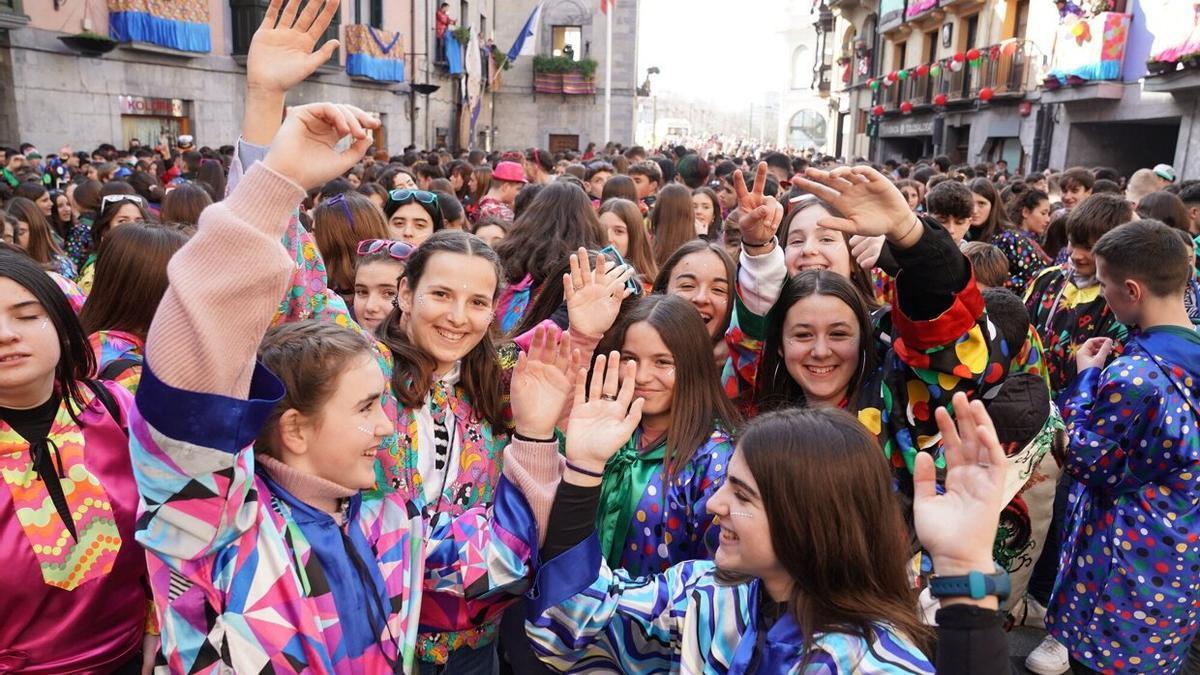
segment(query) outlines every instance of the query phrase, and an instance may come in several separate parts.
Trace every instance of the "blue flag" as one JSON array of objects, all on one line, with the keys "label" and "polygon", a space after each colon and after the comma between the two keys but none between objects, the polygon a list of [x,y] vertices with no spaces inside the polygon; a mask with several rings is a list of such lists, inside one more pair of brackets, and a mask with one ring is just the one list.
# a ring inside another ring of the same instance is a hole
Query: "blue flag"
[{"label": "blue flag", "polygon": [[[542,6],[540,2],[532,11],[507,54],[507,58],[510,63],[514,62],[519,55],[533,55],[536,50],[536,35],[538,30]],[[527,46],[527,41],[531,37],[535,38]]]}]

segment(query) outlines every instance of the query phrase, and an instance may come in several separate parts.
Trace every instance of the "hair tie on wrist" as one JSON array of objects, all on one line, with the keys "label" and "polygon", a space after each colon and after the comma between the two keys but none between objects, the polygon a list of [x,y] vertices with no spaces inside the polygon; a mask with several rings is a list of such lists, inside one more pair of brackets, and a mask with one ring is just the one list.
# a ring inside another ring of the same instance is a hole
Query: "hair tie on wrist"
[{"label": "hair tie on wrist", "polygon": [[599,473],[582,468],[574,464],[568,460],[566,463],[566,467],[577,473],[594,478],[603,478],[604,473]]}]

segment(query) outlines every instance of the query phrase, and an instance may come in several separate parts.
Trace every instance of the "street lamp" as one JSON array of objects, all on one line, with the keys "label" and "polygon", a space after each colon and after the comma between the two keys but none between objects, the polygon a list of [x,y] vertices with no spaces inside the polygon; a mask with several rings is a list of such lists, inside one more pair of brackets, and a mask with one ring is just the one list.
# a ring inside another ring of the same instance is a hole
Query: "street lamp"
[{"label": "street lamp", "polygon": [[[410,117],[410,132],[412,145],[416,146],[416,118],[417,114],[416,99],[416,94],[423,94],[425,97],[425,104],[426,120],[428,120],[429,112],[429,95],[440,89],[439,85],[424,83],[414,83],[410,85],[411,97],[410,104],[412,109],[412,113]],[[425,124],[425,144],[429,147],[428,128]]]}]

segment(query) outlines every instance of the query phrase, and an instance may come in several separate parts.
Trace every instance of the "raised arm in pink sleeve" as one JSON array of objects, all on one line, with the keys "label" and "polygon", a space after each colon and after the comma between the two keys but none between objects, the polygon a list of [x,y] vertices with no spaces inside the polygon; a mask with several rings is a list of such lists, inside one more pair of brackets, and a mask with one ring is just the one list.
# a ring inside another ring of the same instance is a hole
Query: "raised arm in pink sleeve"
[{"label": "raised arm in pink sleeve", "polygon": [[239,398],[247,397],[257,349],[286,290],[294,264],[280,242],[290,216],[306,192],[297,184],[258,162],[245,174],[230,197],[203,210],[196,235],[172,259],[168,267],[169,287],[158,308],[146,341],[147,364],[161,381],[176,388]]},{"label": "raised arm in pink sleeve", "polygon": [[504,452],[504,476],[519,488],[529,505],[538,527],[539,547],[544,543],[551,507],[561,479],[565,461],[559,453],[557,442],[543,443],[514,439]]}]

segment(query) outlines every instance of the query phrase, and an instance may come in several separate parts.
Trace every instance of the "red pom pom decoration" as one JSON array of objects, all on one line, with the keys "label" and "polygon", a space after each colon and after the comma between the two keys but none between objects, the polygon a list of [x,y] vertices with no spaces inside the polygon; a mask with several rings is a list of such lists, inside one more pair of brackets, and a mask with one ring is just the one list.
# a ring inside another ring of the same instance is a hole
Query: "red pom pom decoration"
[{"label": "red pom pom decoration", "polygon": [[988,102],[993,98],[994,94],[994,90],[990,87],[985,87],[980,89],[979,94],[979,99],[983,102]]},{"label": "red pom pom decoration", "polygon": [[957,62],[961,62],[965,60],[965,55],[961,52],[956,52],[953,56],[953,60]]},{"label": "red pom pom decoration", "polygon": [[948,100],[946,94],[940,94],[935,95],[934,100],[935,105],[940,106],[944,106]]},{"label": "red pom pom decoration", "polygon": [[976,61],[980,58],[981,54],[979,49],[973,48],[966,53],[966,58],[970,61]]},{"label": "red pom pom decoration", "polygon": [[928,75],[930,71],[928,64],[920,64],[916,69],[917,75],[922,77]]},{"label": "red pom pom decoration", "polygon": [[905,101],[900,104],[900,111],[904,114],[910,114],[913,109],[912,103],[908,101]]},{"label": "red pom pom decoration", "polygon": [[881,105],[875,105],[872,111],[874,116],[878,117],[883,115],[884,111],[884,107]]}]

